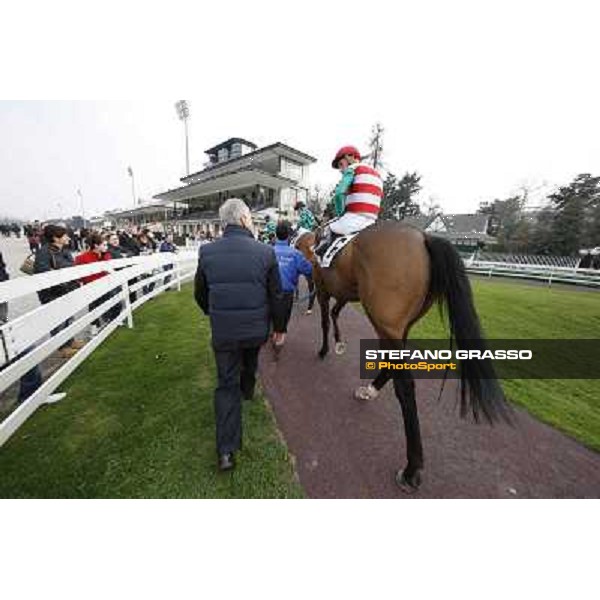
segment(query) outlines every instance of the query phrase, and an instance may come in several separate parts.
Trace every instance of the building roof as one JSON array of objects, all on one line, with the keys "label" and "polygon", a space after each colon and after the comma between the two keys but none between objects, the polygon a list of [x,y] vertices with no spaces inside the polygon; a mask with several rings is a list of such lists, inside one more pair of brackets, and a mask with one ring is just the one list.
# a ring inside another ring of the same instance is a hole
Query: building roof
[{"label": "building roof", "polygon": [[428,215],[422,214],[406,217],[403,220],[403,222],[422,230],[424,230],[431,221],[433,221],[433,217]]},{"label": "building roof", "polygon": [[276,188],[289,187],[297,185],[297,181],[254,168],[242,168],[222,173],[216,173],[202,180],[157,194],[154,198],[164,201],[182,201],[191,199],[196,197],[209,196],[224,190],[234,191],[255,184]]},{"label": "building roof", "polygon": [[257,145],[244,139],[240,138],[231,138],[205,151],[206,154],[213,154],[218,152],[221,148],[229,147],[235,143],[239,143],[250,147],[257,150],[258,146]]},{"label": "building roof", "polygon": [[496,238],[488,234],[489,215],[475,214],[451,214],[445,215],[441,213],[431,215],[419,215],[412,217],[407,217],[404,222],[430,234],[438,235],[457,243],[464,243],[476,241],[486,243],[494,243]]},{"label": "building roof", "polygon": [[484,234],[486,233],[489,219],[489,215],[479,214],[452,214],[448,215],[442,215],[443,220],[445,221],[450,231],[454,233],[479,233]]},{"label": "building roof", "polygon": [[136,216],[148,215],[175,208],[172,203],[148,203],[146,204],[140,205],[134,208],[114,211],[105,214],[103,218],[109,219],[110,218],[124,218]]},{"label": "building roof", "polygon": [[317,159],[309,155],[280,142],[278,142],[255,150],[249,153],[234,158],[209,165],[200,171],[191,174],[180,179],[183,183],[189,183],[192,179],[201,175],[205,175],[211,172],[221,170],[227,171],[230,166],[240,164],[246,163],[250,165],[264,154],[273,153],[290,157],[293,160],[297,160],[303,164],[315,163]]},{"label": "building roof", "polygon": [[419,215],[412,217],[407,217],[404,221],[420,229],[434,232],[445,233],[452,236],[459,235],[473,235],[475,234],[486,235],[488,226],[489,215],[481,214],[446,214],[438,213],[433,215]]}]

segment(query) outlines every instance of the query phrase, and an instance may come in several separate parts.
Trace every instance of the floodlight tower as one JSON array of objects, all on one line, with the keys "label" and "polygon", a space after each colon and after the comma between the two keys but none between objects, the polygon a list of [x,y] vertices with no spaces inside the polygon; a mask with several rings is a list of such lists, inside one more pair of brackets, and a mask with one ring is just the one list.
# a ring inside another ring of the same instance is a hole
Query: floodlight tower
[{"label": "floodlight tower", "polygon": [[134,174],[133,170],[131,166],[129,166],[127,170],[128,170],[128,173],[131,178],[132,182],[132,193],[133,203],[134,209],[136,206],[136,202],[135,183]]},{"label": "floodlight tower", "polygon": [[77,190],[77,194],[79,197],[80,201],[83,224],[84,228],[86,227],[85,210],[84,201],[82,193],[80,188],[78,189]]},{"label": "floodlight tower", "polygon": [[184,122],[185,136],[186,160],[186,175],[189,175],[190,171],[189,166],[189,151],[188,132],[189,106],[186,100],[181,100],[176,102],[175,106],[179,119]]}]

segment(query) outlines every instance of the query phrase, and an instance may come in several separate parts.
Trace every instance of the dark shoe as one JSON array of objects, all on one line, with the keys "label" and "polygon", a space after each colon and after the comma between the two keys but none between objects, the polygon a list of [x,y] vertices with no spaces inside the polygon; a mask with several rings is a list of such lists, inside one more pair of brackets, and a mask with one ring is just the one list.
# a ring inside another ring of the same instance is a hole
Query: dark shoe
[{"label": "dark shoe", "polygon": [[280,355],[283,348],[284,344],[277,344],[273,342],[272,341],[271,345],[273,353],[273,358],[276,363],[279,359]]},{"label": "dark shoe", "polygon": [[235,468],[234,453],[227,453],[219,455],[218,462],[218,467],[219,471],[223,472],[231,470]]}]

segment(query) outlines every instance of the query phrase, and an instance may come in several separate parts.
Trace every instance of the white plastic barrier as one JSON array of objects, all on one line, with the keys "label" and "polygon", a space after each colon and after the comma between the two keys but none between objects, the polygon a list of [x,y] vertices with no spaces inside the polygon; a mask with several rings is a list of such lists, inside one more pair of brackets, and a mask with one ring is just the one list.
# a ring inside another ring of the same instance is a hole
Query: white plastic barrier
[{"label": "white plastic barrier", "polygon": [[496,276],[545,281],[550,286],[553,282],[579,285],[581,286],[600,287],[600,271],[592,269],[580,269],[568,267],[562,267],[547,265],[533,265],[501,262],[481,261],[466,259],[465,264],[467,272],[491,277]]},{"label": "white plastic barrier", "polygon": [[514,254],[479,251],[476,258],[480,261],[502,263],[527,265],[529,266],[536,265],[556,267],[576,268],[580,262],[581,257],[577,256],[536,255],[530,254]]},{"label": "white plastic barrier", "polygon": [[[0,284],[0,302],[10,302],[61,283],[66,283],[93,274],[107,272],[106,276],[79,288],[47,304],[42,305],[1,326],[0,333],[0,394],[4,391],[106,312],[115,305],[123,305],[119,315],[55,372],[25,401],[0,424],[0,447],[4,444],[11,436],[39,406],[62,399],[63,394],[52,394],[64,380],[124,321],[133,328],[133,311],[150,299],[170,288],[181,289],[181,283],[192,278],[197,267],[197,252],[184,251],[177,254],[163,253],[127,259],[121,259],[78,266],[26,277],[20,277]],[[52,336],[50,332],[70,320],[69,325]],[[90,312],[89,305],[102,298],[103,302]],[[142,294],[131,303],[130,294]]]}]

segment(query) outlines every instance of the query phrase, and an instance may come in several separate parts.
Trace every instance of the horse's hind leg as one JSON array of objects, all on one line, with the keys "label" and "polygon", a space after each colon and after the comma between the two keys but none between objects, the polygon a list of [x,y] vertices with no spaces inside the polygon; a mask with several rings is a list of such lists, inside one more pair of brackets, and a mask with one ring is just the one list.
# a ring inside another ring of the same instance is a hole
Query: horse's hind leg
[{"label": "horse's hind leg", "polygon": [[318,353],[320,358],[324,359],[329,350],[329,342],[328,338],[329,334],[329,324],[330,314],[329,310],[330,298],[326,293],[319,293],[319,302],[321,315],[322,337],[322,346]]},{"label": "horse's hind leg", "polygon": [[313,309],[316,298],[315,285],[314,281],[312,277],[306,277],[309,293],[309,301],[306,313],[307,315],[311,314]]},{"label": "horse's hind leg", "polygon": [[363,400],[373,400],[378,396],[380,391],[391,378],[391,372],[387,369],[382,369],[373,381],[373,382],[366,386],[361,386],[356,390],[354,395],[356,399]]},{"label": "horse's hind leg", "polygon": [[[382,369],[373,381],[373,382],[366,386],[361,386],[357,388],[354,394],[355,398],[361,400],[372,400],[376,398],[381,390],[392,377],[392,372],[388,369]],[[406,341],[410,328],[410,324],[406,329],[402,341],[402,346],[406,345]],[[374,321],[370,316],[368,310],[365,308],[367,315],[375,327]],[[388,339],[385,335],[380,333],[380,339],[384,340]]]},{"label": "horse's hind leg", "polygon": [[399,371],[393,381],[395,393],[400,403],[403,416],[407,450],[407,457],[408,463],[404,471],[397,471],[396,480],[399,487],[405,492],[412,493],[419,488],[421,481],[421,474],[423,467],[423,454],[419,422],[415,397],[415,388],[413,376],[409,371]]},{"label": "horse's hind leg", "polygon": [[346,343],[341,341],[341,336],[338,323],[338,319],[341,311],[347,303],[347,301],[337,301],[333,308],[331,312],[331,316],[334,328],[335,346],[335,352],[337,355],[341,355],[345,353],[346,349]]}]

